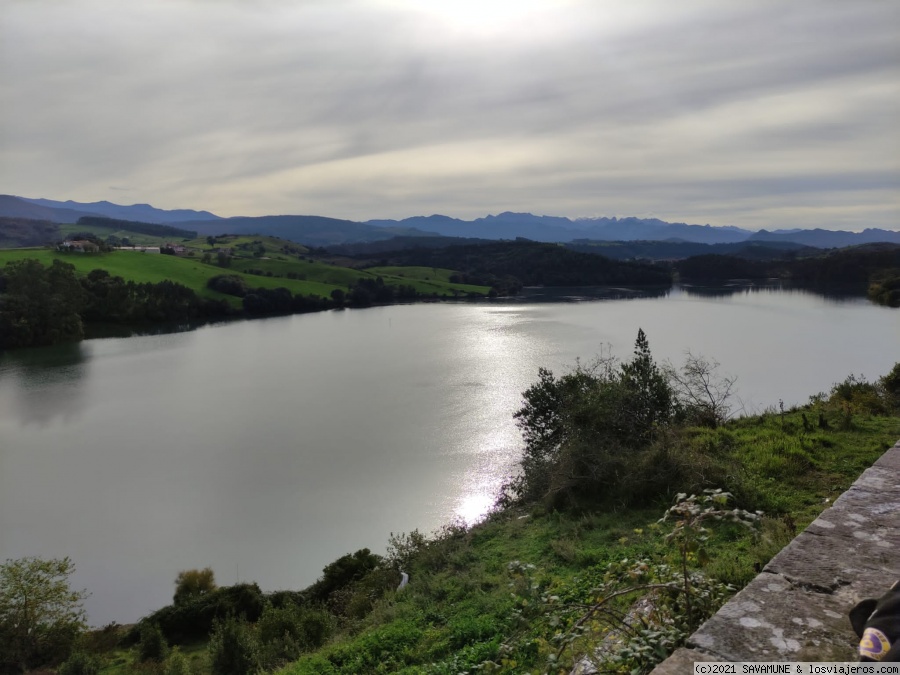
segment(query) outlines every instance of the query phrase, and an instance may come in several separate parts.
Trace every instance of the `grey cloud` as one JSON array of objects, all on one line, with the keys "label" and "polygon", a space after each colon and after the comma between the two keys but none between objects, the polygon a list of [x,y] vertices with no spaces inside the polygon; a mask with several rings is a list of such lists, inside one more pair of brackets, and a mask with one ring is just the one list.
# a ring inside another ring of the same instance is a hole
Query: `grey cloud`
[{"label": "grey cloud", "polygon": [[[72,0],[66,13],[36,12],[55,4],[15,2],[1,18],[4,121],[0,123],[0,153],[16,158],[16,172],[0,166],[0,177],[24,195],[98,200],[112,180],[147,186],[139,201],[222,211],[217,203],[166,204],[169,195],[222,194],[224,183],[257,213],[290,211],[293,203],[322,214],[357,217],[398,216],[443,210],[451,215],[541,204],[546,212],[574,216],[602,211],[613,192],[617,209],[640,213],[650,190],[665,193],[673,213],[696,208],[704,194],[720,198],[769,200],[836,188],[842,179],[858,187],[862,158],[872,148],[870,188],[890,202],[897,165],[878,136],[896,137],[890,120],[898,111],[900,8],[888,2],[680,3],[677,15],[667,3],[645,3],[658,15],[612,30],[607,3],[577,4],[569,33],[555,37],[449,38],[416,14],[372,3],[194,2],[120,4]],[[533,145],[544,153],[540,161],[485,173],[480,156],[473,155],[466,176],[444,171],[412,178],[386,161],[383,174],[362,183],[353,163],[392,154],[426,157],[436,171],[449,158],[432,147],[489,148],[514,154]],[[270,195],[259,189],[265,177],[344,162],[349,166],[345,184],[289,186],[272,182]],[[842,91],[847,99],[841,113],[813,109],[808,101],[837,99]],[[808,166],[827,149],[834,165],[816,174]],[[792,156],[794,168],[766,162],[766,152]],[[760,116],[758,101],[773,101],[771,117]],[[690,178],[662,175],[688,165]],[[678,132],[694,119],[693,137]],[[718,175],[727,160],[730,175]],[[664,217],[666,204],[653,206]]]}]

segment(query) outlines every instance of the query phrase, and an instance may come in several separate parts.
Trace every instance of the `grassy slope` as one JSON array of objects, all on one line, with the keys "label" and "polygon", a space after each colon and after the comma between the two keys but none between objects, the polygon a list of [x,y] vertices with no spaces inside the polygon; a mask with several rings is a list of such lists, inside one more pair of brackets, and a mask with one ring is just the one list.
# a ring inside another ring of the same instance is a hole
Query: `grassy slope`
[{"label": "grassy slope", "polygon": [[462,284],[455,284],[449,279],[457,273],[451,270],[437,268],[412,266],[408,267],[397,266],[375,267],[366,268],[365,271],[380,276],[385,279],[402,280],[398,282],[416,286],[417,291],[421,285],[427,287],[441,284],[433,284],[437,282],[451,284],[455,287],[466,292],[481,294],[485,293],[485,287],[481,286]]},{"label": "grassy slope", "polygon": [[[336,287],[345,290],[358,279],[378,276],[365,271],[353,270],[315,261],[311,262],[283,256],[278,259],[246,258],[234,257],[231,268],[224,269],[212,264],[204,264],[199,257],[180,257],[125,251],[120,251],[103,254],[71,254],[36,248],[32,249],[11,249],[0,251],[0,267],[13,260],[34,258],[49,266],[55,258],[74,264],[79,273],[86,274],[93,269],[102,268],[127,280],[155,283],[167,279],[172,280],[194,289],[201,296],[215,298],[229,298],[205,287],[209,278],[224,273],[238,274],[246,279],[248,286],[269,288],[284,287],[297,294],[327,297]],[[473,289],[485,295],[488,289],[444,282],[415,282],[384,276],[386,283],[412,283],[420,292],[452,297],[454,288],[463,294]],[[272,277],[245,273],[246,269],[256,269],[273,273]],[[282,276],[290,272],[300,275],[300,279],[290,279]]]},{"label": "grassy slope", "polygon": [[[661,558],[671,553],[653,524],[667,507],[663,503],[655,507],[574,515],[537,510],[501,514],[463,535],[452,536],[432,546],[411,571],[411,585],[402,592],[389,593],[364,620],[350,626],[329,645],[287,667],[282,673],[293,675],[317,673],[462,673],[487,658],[496,659],[497,647],[512,636],[532,638],[535,645],[545,645],[558,629],[540,616],[532,617],[527,625],[517,625],[507,566],[513,559],[536,565],[535,578],[547,592],[574,599],[590,597],[590,589],[611,562],[642,557]],[[735,421],[720,430],[695,430],[688,432],[689,447],[711,451],[733,462],[760,502],[767,502],[774,519],[767,521],[762,539],[754,539],[741,529],[725,528],[713,539],[713,558],[706,573],[740,587],[755,576],[754,566],[763,564],[793,537],[792,524],[801,530],[900,436],[900,418],[855,418],[853,430],[804,431],[800,410],[783,416],[767,415]],[[521,654],[496,672],[522,672],[523,668],[539,667],[544,654],[536,647],[533,659]]]},{"label": "grassy slope", "polygon": [[301,252],[307,252],[308,248],[297,243],[275,237],[263,235],[238,235],[217,236],[215,246],[210,248],[206,236],[201,236],[195,239],[185,240],[179,242],[189,248],[193,248],[199,251],[211,250],[212,248],[225,247],[237,248],[245,245],[254,246],[261,244],[269,251],[277,251],[286,245]]},{"label": "grassy slope", "polygon": [[438,268],[409,266],[411,267],[393,266],[385,267],[371,267],[366,269],[374,274],[402,277],[404,278],[429,280],[432,279],[450,282],[449,281],[454,272]]},{"label": "grassy slope", "polygon": [[59,236],[65,238],[77,233],[89,232],[104,240],[110,236],[115,236],[121,238],[128,238],[133,245],[155,246],[159,246],[169,242],[178,242],[178,239],[153,236],[122,229],[92,225],[63,224],[59,226]]}]

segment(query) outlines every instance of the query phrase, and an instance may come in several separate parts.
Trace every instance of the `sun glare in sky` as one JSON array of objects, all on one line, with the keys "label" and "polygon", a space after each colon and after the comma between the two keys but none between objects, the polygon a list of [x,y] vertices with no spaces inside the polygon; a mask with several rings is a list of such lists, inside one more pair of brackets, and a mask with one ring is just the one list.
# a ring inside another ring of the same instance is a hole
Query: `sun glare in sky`
[{"label": "sun glare in sky", "polygon": [[490,37],[516,32],[531,27],[535,27],[539,21],[564,9],[570,3],[562,1],[553,4],[538,0],[456,0],[449,2],[442,0],[390,0],[388,6],[404,11],[420,15],[430,22],[458,35]]}]

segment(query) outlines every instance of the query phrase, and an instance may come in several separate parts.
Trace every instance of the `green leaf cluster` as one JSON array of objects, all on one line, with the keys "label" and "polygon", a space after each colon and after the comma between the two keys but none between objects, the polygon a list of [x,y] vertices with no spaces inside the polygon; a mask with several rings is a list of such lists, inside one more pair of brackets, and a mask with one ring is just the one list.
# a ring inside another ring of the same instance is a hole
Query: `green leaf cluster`
[{"label": "green leaf cluster", "polygon": [[653,496],[640,487],[643,466],[650,458],[647,454],[653,443],[675,421],[678,408],[676,394],[666,374],[653,359],[646,335],[639,329],[632,359],[620,365],[611,357],[602,358],[589,367],[578,367],[557,379],[549,370],[540,369],[538,382],[523,393],[525,405],[514,415],[525,441],[520,473],[506,487],[513,501],[520,503],[539,500],[558,506],[590,496],[595,501],[628,499],[628,494],[644,498]]},{"label": "green leaf cluster", "polygon": [[87,596],[86,591],[72,591],[68,579],[76,570],[70,558],[52,559],[26,557],[7,561],[0,566],[0,673],[19,673],[44,665],[55,665],[66,659],[86,626],[82,602]]}]

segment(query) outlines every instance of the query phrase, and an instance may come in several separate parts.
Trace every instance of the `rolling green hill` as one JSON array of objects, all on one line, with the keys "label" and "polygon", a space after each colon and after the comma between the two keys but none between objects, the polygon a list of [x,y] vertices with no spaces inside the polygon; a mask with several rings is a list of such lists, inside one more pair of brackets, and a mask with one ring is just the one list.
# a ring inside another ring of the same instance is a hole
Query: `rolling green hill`
[{"label": "rolling green hill", "polygon": [[85,226],[74,224],[61,224],[58,229],[58,238],[68,238],[80,233],[89,233],[100,239],[105,241],[111,236],[121,239],[127,239],[132,245],[149,246],[160,246],[171,240],[164,237],[138,233],[114,226],[101,226],[97,225]]},{"label": "rolling green hill", "polygon": [[[165,280],[174,281],[190,288],[202,297],[225,299],[234,302],[240,300],[209,289],[206,284],[210,278],[225,273],[238,275],[244,278],[248,287],[287,288],[292,294],[311,295],[327,298],[336,289],[347,290],[361,279],[375,279],[380,275],[369,271],[339,267],[331,264],[284,255],[279,259],[232,256],[230,267],[224,268],[214,263],[216,259],[213,255],[210,262],[204,262],[202,256],[182,257],[126,251],[94,254],[62,253],[46,249],[32,248],[0,250],[0,267],[11,261],[33,258],[48,266],[57,258],[73,264],[79,274],[86,274],[94,269],[103,269],[126,280],[155,283]],[[454,273],[443,269],[440,279],[427,280],[386,275],[381,275],[386,284],[411,284],[419,293],[447,297],[470,293],[487,294],[487,287],[451,283],[445,280]],[[281,241],[254,237],[251,241],[266,241],[262,244]]]},{"label": "rolling green hill", "polygon": [[453,287],[466,292],[479,294],[484,293],[486,287],[476,285],[459,283],[453,280],[460,274],[452,270],[431,267],[399,266],[389,266],[385,267],[373,267],[365,268],[365,271],[382,277],[386,280],[399,280],[407,284],[413,285],[418,290],[422,288],[439,287],[444,284],[449,284]]}]

